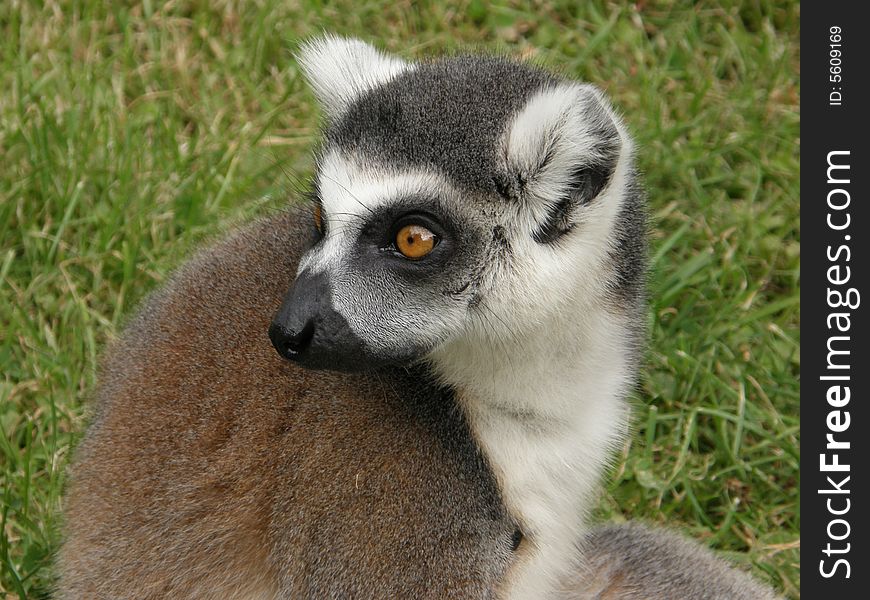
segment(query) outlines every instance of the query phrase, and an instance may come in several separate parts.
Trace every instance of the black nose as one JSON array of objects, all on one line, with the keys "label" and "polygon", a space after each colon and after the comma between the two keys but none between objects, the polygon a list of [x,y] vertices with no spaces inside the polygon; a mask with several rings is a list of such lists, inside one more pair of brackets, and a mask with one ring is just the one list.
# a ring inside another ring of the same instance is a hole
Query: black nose
[{"label": "black nose", "polygon": [[274,322],[270,325],[268,333],[272,344],[281,356],[290,360],[296,360],[301,357],[309,347],[313,338],[315,329],[313,322],[309,321],[302,327],[296,331],[289,329],[282,325]]},{"label": "black nose", "polygon": [[268,329],[268,334],[274,347],[282,357],[306,368],[357,371],[380,364],[377,357],[368,351],[362,341],[351,329],[347,321],[332,305],[330,283],[325,273],[313,273],[304,270],[297,277],[286,294]]}]

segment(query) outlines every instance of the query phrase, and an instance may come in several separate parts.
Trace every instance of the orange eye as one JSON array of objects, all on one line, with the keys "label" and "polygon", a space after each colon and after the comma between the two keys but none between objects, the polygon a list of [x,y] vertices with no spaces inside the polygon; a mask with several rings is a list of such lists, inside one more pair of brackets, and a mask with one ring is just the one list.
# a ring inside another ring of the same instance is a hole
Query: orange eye
[{"label": "orange eye", "polygon": [[431,252],[435,247],[437,240],[436,234],[426,228],[419,225],[406,225],[399,230],[395,240],[397,249],[408,259],[415,260],[422,258]]},{"label": "orange eye", "polygon": [[323,232],[322,214],[322,210],[320,204],[316,204],[314,208],[313,215],[314,224],[318,232],[322,234]]}]

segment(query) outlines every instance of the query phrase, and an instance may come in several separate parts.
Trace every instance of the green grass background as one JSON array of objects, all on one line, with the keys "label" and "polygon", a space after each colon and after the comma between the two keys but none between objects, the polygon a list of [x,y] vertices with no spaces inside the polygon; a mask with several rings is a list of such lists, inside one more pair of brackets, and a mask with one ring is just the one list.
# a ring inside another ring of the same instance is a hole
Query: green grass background
[{"label": "green grass background", "polygon": [[297,40],[323,30],[358,35],[409,58],[462,49],[492,50],[533,60],[605,87],[636,135],[653,211],[652,342],[636,401],[636,434],[624,451],[603,496],[599,518],[642,519],[676,527],[737,560],[793,598],[799,597],[799,9],[796,2],[699,3],[542,0],[491,5],[475,0],[454,3],[291,0],[191,0],[134,2],[5,0],[0,3],[0,553],[0,598],[44,598],[51,584],[51,560],[58,543],[64,472],[85,421],[85,408],[100,353],[142,296],[161,283],[197,242],[292,201],[293,181],[310,174],[319,113],[290,53]]}]

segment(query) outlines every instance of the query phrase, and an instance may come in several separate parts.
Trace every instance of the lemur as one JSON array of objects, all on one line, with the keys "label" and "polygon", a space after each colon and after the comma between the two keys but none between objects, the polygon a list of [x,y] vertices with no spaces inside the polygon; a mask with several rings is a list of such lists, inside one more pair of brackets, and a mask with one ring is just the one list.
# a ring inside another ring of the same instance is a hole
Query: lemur
[{"label": "lemur", "polygon": [[645,342],[646,205],[633,163],[633,146],[625,126],[599,90],[505,58],[463,55],[412,64],[357,40],[326,36],[304,44],[298,60],[325,112],[324,140],[317,151],[310,206],[258,222],[199,254],[148,300],[103,363],[94,419],[76,455],[66,503],[66,540],[59,558],[59,598],[230,598],[268,600],[296,598],[422,598],[579,599],[775,598],[775,594],[691,543],[637,525],[587,529],[586,518],[612,451],[623,443],[628,428],[630,392]]}]

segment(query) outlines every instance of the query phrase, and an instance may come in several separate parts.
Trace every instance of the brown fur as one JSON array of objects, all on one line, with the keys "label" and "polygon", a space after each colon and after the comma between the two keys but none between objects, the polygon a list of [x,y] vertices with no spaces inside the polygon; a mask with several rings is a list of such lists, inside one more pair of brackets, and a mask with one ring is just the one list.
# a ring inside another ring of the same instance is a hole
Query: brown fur
[{"label": "brown fur", "polygon": [[95,419],[77,453],[66,505],[67,539],[60,556],[60,598],[471,598],[488,598],[506,568],[514,526],[504,512],[493,479],[474,446],[450,394],[432,385],[418,372],[388,371],[366,376],[303,370],[279,358],[266,336],[269,323],[294,275],[309,224],[287,214],[252,226],[196,257],[148,301],[111,352],[102,372]]}]

